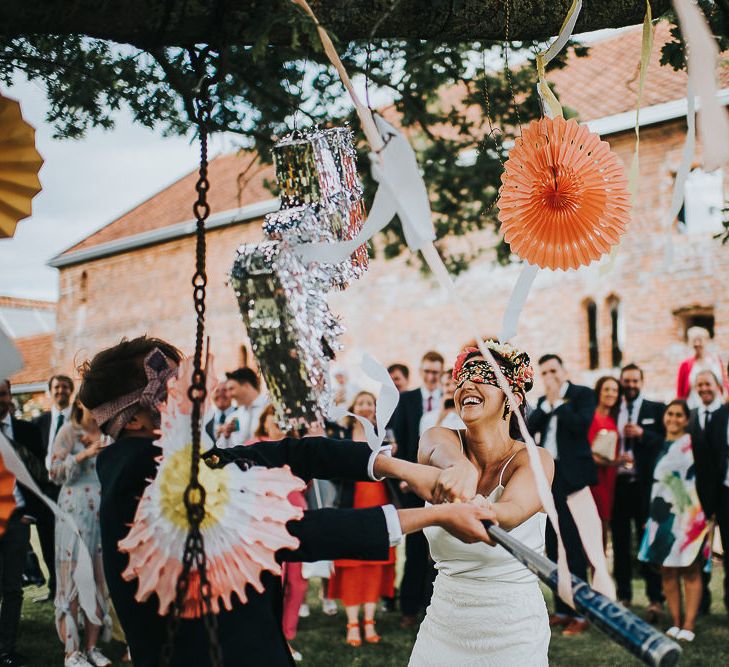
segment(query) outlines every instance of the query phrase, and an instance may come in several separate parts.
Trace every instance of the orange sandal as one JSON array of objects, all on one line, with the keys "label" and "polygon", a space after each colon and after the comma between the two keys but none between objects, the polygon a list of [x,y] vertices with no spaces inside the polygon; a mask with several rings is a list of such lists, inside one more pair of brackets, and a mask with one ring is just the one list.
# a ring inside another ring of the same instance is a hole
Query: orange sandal
[{"label": "orange sandal", "polygon": [[[360,647],[362,644],[361,636],[354,639],[347,638],[346,641],[347,644],[352,647]],[[360,633],[360,628],[359,621],[355,623],[348,623],[346,627],[347,627],[347,635],[349,635],[349,631],[356,628],[358,631],[358,636]]]},{"label": "orange sandal", "polygon": [[[376,633],[376,630],[373,635],[368,638],[365,631],[365,641],[372,644],[379,643],[381,640],[381,636]],[[364,622],[365,627],[371,626],[374,632],[375,620],[373,619],[365,619]]]}]

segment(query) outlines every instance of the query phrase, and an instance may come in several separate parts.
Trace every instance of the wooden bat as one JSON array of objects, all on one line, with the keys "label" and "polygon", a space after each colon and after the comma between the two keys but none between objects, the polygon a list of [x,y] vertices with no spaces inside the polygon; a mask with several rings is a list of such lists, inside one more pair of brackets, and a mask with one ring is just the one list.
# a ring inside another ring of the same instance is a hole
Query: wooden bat
[{"label": "wooden bat", "polygon": [[[573,598],[576,610],[586,617],[592,624],[645,663],[654,667],[672,667],[678,663],[681,653],[679,645],[624,607],[592,589],[586,582],[573,575],[571,579]],[[557,592],[557,565],[546,557],[529,548],[513,537],[508,532],[488,521],[484,521],[484,526],[493,540],[504,548],[536,575],[553,590]]]}]

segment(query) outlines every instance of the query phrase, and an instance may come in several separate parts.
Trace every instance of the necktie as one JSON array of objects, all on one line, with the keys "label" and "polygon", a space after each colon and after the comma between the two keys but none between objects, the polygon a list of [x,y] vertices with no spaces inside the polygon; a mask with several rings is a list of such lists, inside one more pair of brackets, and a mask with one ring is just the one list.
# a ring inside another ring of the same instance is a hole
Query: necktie
[{"label": "necktie", "polygon": [[703,428],[704,430],[708,427],[711,415],[711,413],[707,408],[704,412]]},{"label": "necktie", "polygon": [[[633,418],[634,402],[627,402],[627,423],[633,423]],[[626,437],[624,440],[624,448],[626,452],[632,451],[633,447],[633,442],[634,438],[630,437]]]},{"label": "necktie", "polygon": [[58,417],[57,417],[55,433],[54,435],[57,435],[63,425],[65,420],[64,417],[63,413],[59,413]]},{"label": "necktie", "polygon": [[218,424],[222,426],[225,422],[225,414],[222,410],[221,412],[219,412],[218,420]]},{"label": "necktie", "polygon": [[427,397],[426,406],[426,412],[428,412],[432,411],[432,395],[430,395]]}]

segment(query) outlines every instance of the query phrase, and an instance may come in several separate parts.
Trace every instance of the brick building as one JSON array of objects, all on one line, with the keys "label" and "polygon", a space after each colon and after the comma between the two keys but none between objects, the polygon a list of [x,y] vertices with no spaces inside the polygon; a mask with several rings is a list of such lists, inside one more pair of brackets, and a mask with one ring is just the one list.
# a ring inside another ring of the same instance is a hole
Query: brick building
[{"label": "brick building", "polygon": [[[715,347],[729,357],[729,250],[711,237],[720,227],[725,179],[721,173],[704,174],[698,157],[686,189],[686,203],[677,221],[666,221],[675,171],[679,165],[686,127],[686,76],[658,65],[660,45],[667,35],[665,25],[659,27],[641,109],[641,187],[629,230],[615,256],[580,271],[539,273],[524,311],[517,341],[535,357],[550,350],[563,355],[575,379],[586,382],[628,360],[639,362],[646,370],[649,393],[666,398],[672,394],[677,366],[688,353],[684,330],[694,323],[709,327]],[[194,323],[190,283],[194,259],[191,214],[195,176],[193,172],[50,261],[59,270],[60,294],[55,351],[57,367],[71,371],[76,361],[121,338],[145,332],[167,338],[188,352],[193,347]],[[452,358],[466,339],[455,312],[434,282],[422,277],[406,254],[394,260],[372,262],[369,274],[344,292],[332,295],[330,302],[347,327],[341,363],[353,369],[365,349],[385,363],[402,360],[415,368],[422,351],[434,347]],[[212,160],[210,174],[212,211],[208,241],[208,299],[207,324],[218,367],[230,368],[248,360],[245,334],[231,289],[225,283],[238,244],[260,240],[261,217],[278,206],[262,182],[273,177],[271,168],[251,163],[251,156],[225,155]],[[567,68],[550,74],[563,104],[608,140],[625,165],[629,165],[633,149],[638,67],[641,35],[638,27],[592,45],[588,58],[572,58]],[[485,335],[499,331],[504,308],[520,266],[497,267],[486,256],[457,279],[458,289],[473,309]],[[729,68],[720,72],[721,100],[729,104]]]}]

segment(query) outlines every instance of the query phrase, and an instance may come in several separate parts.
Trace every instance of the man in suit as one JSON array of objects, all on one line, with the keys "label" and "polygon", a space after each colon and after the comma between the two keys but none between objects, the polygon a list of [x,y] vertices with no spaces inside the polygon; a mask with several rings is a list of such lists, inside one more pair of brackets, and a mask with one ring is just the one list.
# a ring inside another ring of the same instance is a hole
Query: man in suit
[{"label": "man in suit", "polygon": [[[74,384],[71,378],[65,375],[53,375],[48,381],[48,391],[52,402],[51,410],[43,413],[33,421],[39,429],[41,434],[43,453],[43,460],[46,473],[46,478],[41,486],[44,493],[51,499],[56,501],[60,490],[59,486],[50,481],[48,474],[50,469],[53,446],[56,435],[64,423],[70,419],[71,411],[71,401],[74,389]],[[55,515],[43,504],[37,519],[37,529],[43,558],[49,573],[48,586],[49,590],[48,594],[36,599],[37,602],[53,601],[55,597],[56,582],[55,575]]]},{"label": "man in suit", "polygon": [[[25,664],[25,658],[15,651],[23,599],[22,578],[30,536],[30,524],[34,522],[40,502],[28,489],[16,482],[13,493],[17,505],[8,521],[5,531],[0,538],[0,593],[2,597],[0,604],[0,667],[16,667]],[[34,424],[16,419],[12,416],[13,407],[10,382],[4,378],[0,383],[0,431],[20,455],[29,469],[42,470],[42,449],[40,433]],[[51,560],[51,567],[56,567]]]},{"label": "man in suit", "polygon": [[715,518],[724,548],[723,560],[724,570],[724,603],[728,613],[729,611],[729,528],[729,476],[728,472],[729,450],[729,404],[725,404],[710,413],[702,431],[692,431],[692,438],[696,469],[696,485],[699,498],[707,518]]},{"label": "man in suit", "polygon": [[[702,480],[699,479],[699,461],[705,460],[705,455],[701,450],[705,445],[705,431],[713,415],[722,405],[722,388],[714,372],[710,370],[703,370],[696,375],[693,388],[700,401],[700,406],[691,410],[688,429],[690,434],[697,468],[697,487]],[[706,614],[710,613],[711,599],[710,582],[712,573],[702,570],[703,590],[699,614]],[[703,469],[701,477],[705,477]]]},{"label": "man in suit", "polygon": [[231,399],[228,393],[225,382],[221,382],[213,388],[211,395],[211,399],[214,407],[208,413],[204,421],[204,429],[210,437],[214,443],[220,434],[222,428],[230,416],[236,411],[235,407],[231,403]]},{"label": "man in suit", "polygon": [[[596,471],[588,438],[588,431],[593,420],[596,402],[593,390],[570,382],[561,358],[555,354],[547,354],[538,359],[539,371],[544,385],[545,393],[529,416],[529,427],[531,432],[540,436],[540,445],[549,451],[555,460],[555,471],[552,490],[558,517],[561,536],[566,550],[569,568],[572,573],[586,581],[587,575],[587,561],[576,525],[567,504],[567,496],[597,482]],[[550,626],[564,626],[563,634],[570,636],[579,634],[587,628],[587,621],[575,614],[571,607],[555,595],[555,613],[550,618]],[[546,536],[546,553],[554,561],[557,557],[557,536],[552,526],[548,522]]]},{"label": "man in suit", "polygon": [[230,446],[241,445],[251,439],[258,425],[258,421],[261,413],[268,403],[266,396],[261,393],[259,378],[251,368],[243,367],[231,372],[226,372],[226,383],[227,391],[231,399],[236,401],[237,408],[234,414],[235,419],[229,419],[222,432],[230,442]]},{"label": "man in suit", "polygon": [[403,393],[409,389],[409,382],[410,372],[407,365],[400,363],[395,363],[390,365],[387,369],[390,376],[398,391],[398,392]]},{"label": "man in suit", "polygon": [[[420,423],[423,415],[440,408],[441,398],[440,378],[443,371],[444,359],[438,352],[429,351],[422,358],[420,368],[422,386],[413,390],[402,392],[391,422],[397,445],[396,456],[410,462],[417,462],[420,432]],[[400,589],[400,603],[402,615],[401,624],[403,628],[414,627],[417,623],[417,616],[430,602],[435,571],[430,561],[427,541],[422,531],[407,536],[405,547],[406,557]],[[409,491],[406,485],[401,487],[401,505],[406,508],[423,507],[423,501],[415,494]]]},{"label": "man in suit", "polygon": [[[648,515],[654,468],[665,439],[663,422],[664,404],[645,399],[642,394],[644,378],[642,369],[632,362],[621,369],[620,380],[622,395],[617,421],[620,449],[620,464],[617,474],[611,529],[614,557],[614,572],[618,599],[628,607],[632,599],[632,570],[636,552],[641,540]],[[642,566],[642,572],[649,601],[648,611],[649,619],[654,620],[662,610],[663,599],[660,575],[648,566]],[[631,537],[635,529],[635,540]]]}]

